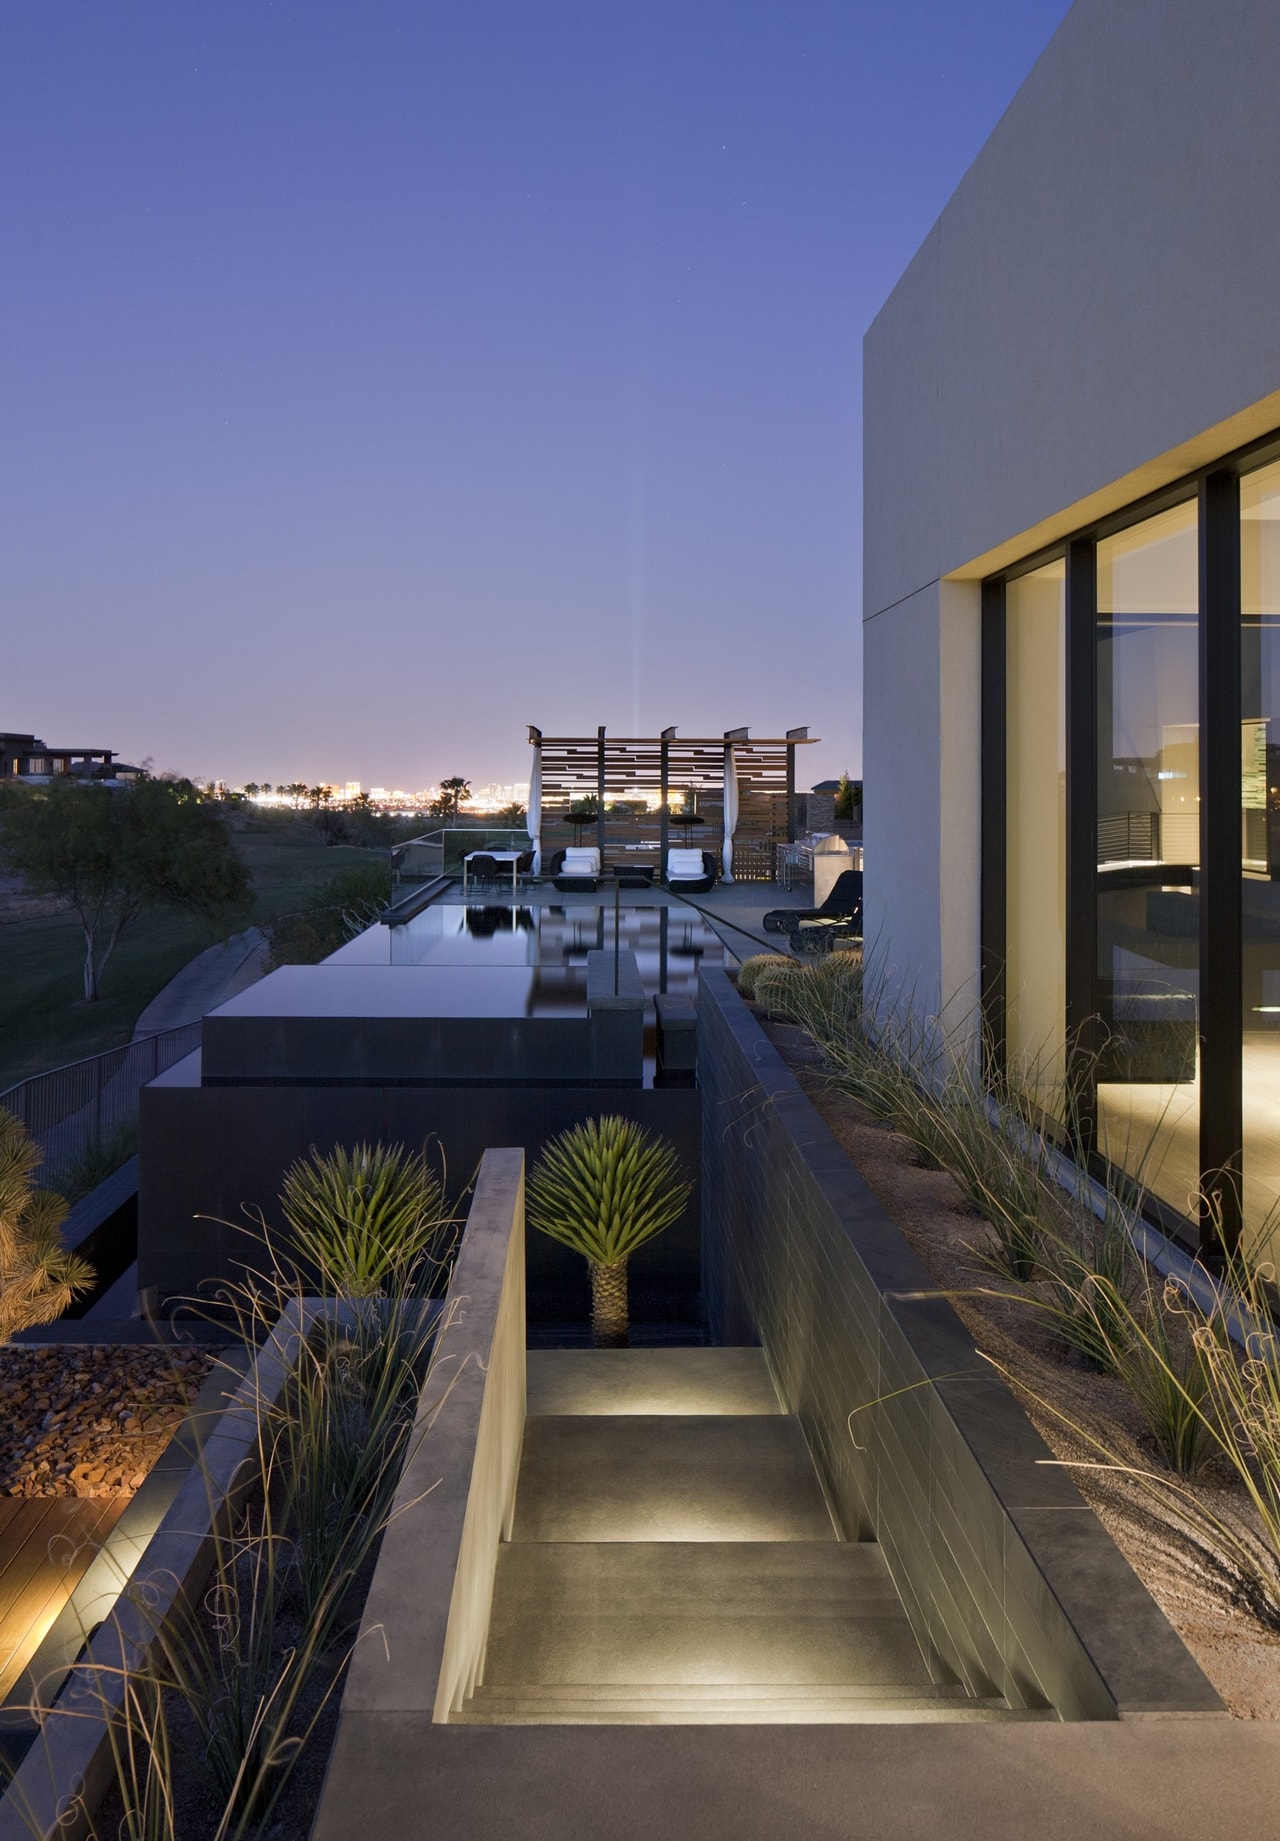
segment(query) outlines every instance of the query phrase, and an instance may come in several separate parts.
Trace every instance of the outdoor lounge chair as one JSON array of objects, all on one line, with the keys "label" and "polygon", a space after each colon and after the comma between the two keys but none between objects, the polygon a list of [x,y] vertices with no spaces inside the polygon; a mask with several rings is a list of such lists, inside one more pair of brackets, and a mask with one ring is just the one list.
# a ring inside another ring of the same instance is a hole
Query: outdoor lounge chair
[{"label": "outdoor lounge chair", "polygon": [[597,889],[601,870],[601,856],[599,850],[593,847],[574,846],[556,852],[552,859],[552,874],[554,885],[558,891],[567,893],[576,890],[593,892]]},{"label": "outdoor lounge chair", "polygon": [[[794,946],[820,950],[833,943],[835,938],[856,936],[861,931],[863,891],[863,872],[858,870],[848,870],[841,873],[825,901],[816,909],[783,909],[767,911],[763,917],[763,927],[768,932],[789,934]],[[814,935],[812,939],[802,940],[799,936],[808,933]]]},{"label": "outdoor lounge chair", "polygon": [[717,879],[716,859],[709,852],[690,847],[668,849],[663,880],[667,888],[674,894],[696,894],[711,891]]}]

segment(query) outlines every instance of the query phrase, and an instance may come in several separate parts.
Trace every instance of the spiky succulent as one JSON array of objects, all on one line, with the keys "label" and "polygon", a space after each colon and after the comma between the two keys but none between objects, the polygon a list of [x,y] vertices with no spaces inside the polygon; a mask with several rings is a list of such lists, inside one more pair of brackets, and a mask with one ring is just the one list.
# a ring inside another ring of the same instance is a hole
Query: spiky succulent
[{"label": "spiky succulent", "polygon": [[311,1269],[326,1294],[356,1298],[384,1295],[390,1285],[421,1285],[447,1250],[451,1227],[446,1215],[443,1185],[421,1153],[411,1153],[401,1144],[358,1144],[349,1149],[339,1146],[323,1156],[315,1150],[286,1171],[280,1205],[291,1232],[293,1252],[301,1264]]},{"label": "spiky succulent", "polygon": [[601,1265],[610,1265],[626,1257],[680,1218],[692,1188],[673,1146],[624,1117],[608,1115],[587,1120],[549,1142],[528,1183],[527,1210],[530,1225]]}]

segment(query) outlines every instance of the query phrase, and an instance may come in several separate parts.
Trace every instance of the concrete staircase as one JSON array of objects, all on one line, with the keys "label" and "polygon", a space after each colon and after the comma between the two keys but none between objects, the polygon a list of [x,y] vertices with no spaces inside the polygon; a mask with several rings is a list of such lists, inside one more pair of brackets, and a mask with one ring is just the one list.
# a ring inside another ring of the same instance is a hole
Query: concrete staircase
[{"label": "concrete staircase", "polygon": [[746,1348],[531,1352],[528,1358],[529,1405],[512,1540],[500,1550],[483,1683],[456,1718],[472,1724],[739,1723],[755,1724],[989,1720],[1039,1717],[931,1680],[877,1544],[839,1540],[797,1422],[781,1411],[760,1352]]}]

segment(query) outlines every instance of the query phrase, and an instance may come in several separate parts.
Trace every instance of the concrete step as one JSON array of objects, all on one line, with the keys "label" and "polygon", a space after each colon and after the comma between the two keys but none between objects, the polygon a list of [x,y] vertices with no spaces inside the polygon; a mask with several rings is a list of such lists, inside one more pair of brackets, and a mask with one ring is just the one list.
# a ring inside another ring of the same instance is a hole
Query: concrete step
[{"label": "concrete step", "polygon": [[782,1413],[762,1351],[758,1348],[694,1348],[675,1347],[614,1350],[531,1350],[527,1357],[528,1413],[532,1415],[732,1416]]},{"label": "concrete step", "polygon": [[906,1693],[899,1689],[843,1690],[822,1695],[802,1694],[785,1682],[747,1694],[720,1686],[698,1694],[681,1684],[629,1697],[606,1697],[594,1686],[580,1685],[557,1694],[535,1686],[497,1691],[483,1685],[453,1718],[456,1723],[476,1725],[609,1724],[681,1725],[686,1724],[814,1725],[878,1723],[976,1723],[1057,1721],[1053,1709],[1012,1709],[1002,1699],[974,1699],[947,1687]]},{"label": "concrete step", "polygon": [[832,1542],[576,1542],[503,1545],[499,1552],[485,1669],[491,1688],[531,1684],[553,1687],[590,1683],[600,1687],[684,1682],[693,1687],[788,1683],[808,1687],[892,1686],[928,1690],[929,1676],[877,1545]]},{"label": "concrete step", "polygon": [[836,1541],[836,1534],[797,1420],[774,1412],[731,1415],[532,1415],[526,1422],[512,1541],[749,1541]]}]

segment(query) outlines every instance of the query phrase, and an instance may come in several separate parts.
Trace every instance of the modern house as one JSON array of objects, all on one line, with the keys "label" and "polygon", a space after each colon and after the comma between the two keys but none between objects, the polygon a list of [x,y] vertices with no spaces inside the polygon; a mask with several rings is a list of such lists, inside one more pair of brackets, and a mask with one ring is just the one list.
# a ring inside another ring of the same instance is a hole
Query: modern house
[{"label": "modern house", "polygon": [[994,1060],[1026,1070],[1056,1109],[1070,1102],[1097,1153],[1144,1175],[1171,1224],[1198,1216],[1204,1239],[1265,1236],[1280,1192],[1280,433],[1279,244],[1280,147],[1274,131],[1280,31],[1268,0],[1077,0],[870,329],[865,342],[865,740],[868,939],[877,941],[884,1003],[939,1014],[972,1048],[981,1014]]},{"label": "modern house", "polygon": [[44,784],[59,776],[111,781],[119,777],[134,777],[140,770],[117,761],[112,750],[71,747],[51,747],[33,734],[0,732],[0,775],[7,779],[16,778],[25,783]]}]

